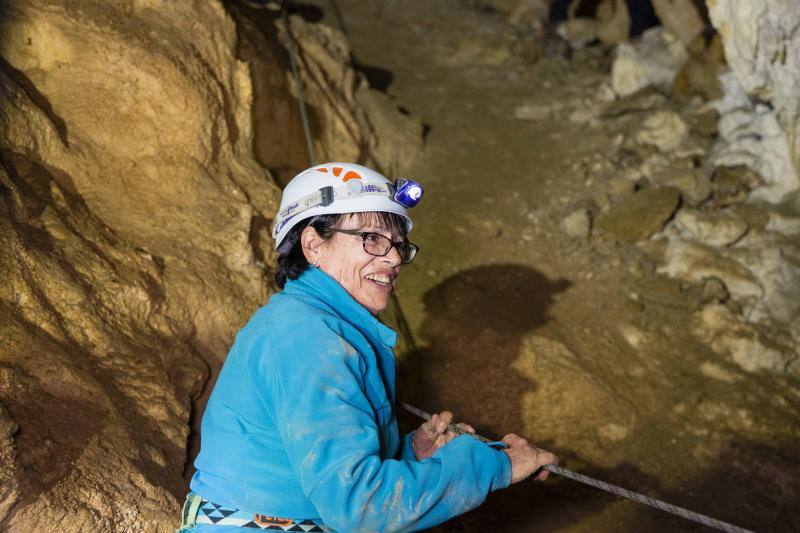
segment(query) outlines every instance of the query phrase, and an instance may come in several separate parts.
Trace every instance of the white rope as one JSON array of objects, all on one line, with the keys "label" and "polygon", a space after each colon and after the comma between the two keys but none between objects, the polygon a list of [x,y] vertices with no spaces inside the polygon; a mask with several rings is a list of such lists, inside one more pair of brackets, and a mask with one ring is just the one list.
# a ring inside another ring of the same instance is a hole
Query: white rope
[{"label": "white rope", "polygon": [[[722,531],[736,533],[754,533],[750,530],[744,529],[722,521],[647,496],[570,470],[554,464],[549,464],[541,467],[551,472],[617,495],[702,524]],[[447,428],[457,434],[464,434],[486,443],[493,442],[489,439],[480,435],[467,432],[456,424],[450,424]],[[432,418],[430,414],[406,403],[398,401],[399,405],[405,410],[423,419],[428,420]]]}]

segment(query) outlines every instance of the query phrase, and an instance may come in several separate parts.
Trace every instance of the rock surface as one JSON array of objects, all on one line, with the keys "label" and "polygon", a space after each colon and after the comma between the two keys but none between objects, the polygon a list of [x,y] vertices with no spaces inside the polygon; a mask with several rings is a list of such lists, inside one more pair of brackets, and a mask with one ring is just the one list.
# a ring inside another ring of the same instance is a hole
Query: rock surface
[{"label": "rock surface", "polygon": [[[285,148],[270,131],[298,133],[285,53],[266,11],[227,10],[221,2],[82,2],[79,10],[71,2],[5,1],[0,9],[0,188],[0,266],[4,274],[0,292],[0,529],[14,531],[170,531],[176,526],[193,444],[189,427],[197,428],[205,384],[221,363],[236,330],[271,291],[272,248],[269,227],[280,193],[264,163],[286,172],[303,163],[303,155],[276,157],[270,151]],[[402,154],[378,143],[377,131],[392,121],[375,126],[356,95],[367,88],[351,66],[343,40],[326,27],[292,23],[301,44],[306,94],[315,110],[318,153],[327,158],[377,161],[372,152],[406,163],[415,144],[407,143]],[[370,108],[397,114],[393,108],[374,103]],[[420,129],[408,120],[407,138]]]},{"label": "rock surface", "polygon": [[601,0],[597,2],[586,2],[577,0],[570,3],[568,10],[569,18],[557,28],[558,34],[567,41],[574,48],[580,48],[594,41],[598,40],[605,44],[614,44],[626,41],[629,35],[631,26],[631,19],[627,4],[624,0]]},{"label": "rock surface", "polygon": [[632,243],[646,239],[662,229],[678,207],[680,196],[678,190],[670,187],[662,187],[644,190],[621,197],[618,203],[598,218],[597,227],[602,231],[620,240]]},{"label": "rock surface", "polygon": [[687,46],[703,31],[706,25],[703,18],[704,13],[700,11],[705,7],[702,3],[696,2],[692,0],[652,0],[653,7],[658,18],[663,26],[675,35]]},{"label": "rock surface", "polygon": [[645,120],[642,127],[636,135],[636,139],[641,143],[654,146],[663,152],[667,152],[675,149],[686,139],[688,132],[688,127],[681,117],[676,113],[668,111],[661,111],[648,116]]},{"label": "rock surface", "polygon": [[611,74],[612,87],[618,96],[623,97],[631,95],[644,88],[653,86],[668,90],[672,84],[676,74],[687,57],[686,47],[672,34],[660,27],[656,27],[645,31],[638,41],[620,43],[617,48]]},{"label": "rock surface", "polygon": [[694,169],[682,169],[672,164],[671,166],[663,167],[653,174],[655,181],[661,184],[677,188],[681,194],[682,202],[688,206],[697,207],[709,198],[712,193],[712,184],[710,179],[704,172]]},{"label": "rock surface", "polygon": [[[306,97],[311,108],[320,117],[319,130],[315,136],[315,154],[319,161],[365,161],[373,166],[390,174],[405,172],[422,145],[422,125],[418,119],[400,113],[397,107],[386,94],[370,89],[363,76],[357,73],[350,63],[350,50],[346,37],[339,31],[325,25],[310,23],[298,16],[291,16],[290,27],[302,67],[301,78],[306,90]],[[283,24],[278,24],[279,34],[287,48],[291,46]]]},{"label": "rock surface", "polygon": [[561,228],[569,237],[587,239],[591,235],[591,214],[585,209],[578,209],[566,216],[560,224]]},{"label": "rock surface", "polygon": [[[527,424],[523,429],[526,435],[547,435],[555,447],[563,449],[577,442],[592,439],[579,430],[578,418],[589,417],[597,429],[597,438],[614,442],[622,440],[627,436],[637,414],[617,399],[606,387],[592,379],[582,368],[578,357],[559,341],[535,335],[531,335],[523,340],[519,356],[512,367],[523,376],[535,381],[539,385],[521,398],[522,415]],[[596,447],[586,447],[584,460],[599,461],[606,450]],[[614,415],[610,415],[608,410],[603,408],[609,404],[614,405]]]},{"label": "rock surface", "polygon": [[746,222],[727,212],[716,213],[712,212],[706,212],[684,209],[677,214],[674,220],[674,224],[683,237],[692,240],[705,243],[715,247],[726,246],[736,242],[744,236],[748,230]]},{"label": "rock surface", "polygon": [[765,370],[782,373],[790,363],[796,359],[796,354],[786,347],[769,346],[760,339],[758,334],[743,321],[730,312],[725,306],[712,304],[705,307],[699,312],[694,325],[694,332],[702,340],[708,343],[718,354],[728,356],[745,371],[752,372],[760,370]]},{"label": "rock surface", "polygon": [[800,187],[800,101],[797,97],[800,92],[800,3],[775,0],[718,0],[709,4],[709,13],[712,23],[722,37],[727,61],[732,72],[721,77],[725,95],[718,105],[722,118],[720,125],[720,140],[715,158],[718,164],[732,165],[745,164],[759,172],[767,182],[767,186],[756,192],[756,196],[777,203]]}]

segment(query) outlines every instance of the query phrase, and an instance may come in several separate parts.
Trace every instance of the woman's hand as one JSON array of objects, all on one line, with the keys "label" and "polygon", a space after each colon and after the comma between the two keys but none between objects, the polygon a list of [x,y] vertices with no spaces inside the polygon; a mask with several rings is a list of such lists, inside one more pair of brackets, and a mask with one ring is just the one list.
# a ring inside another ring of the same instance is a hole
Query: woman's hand
[{"label": "woman's hand", "polygon": [[523,438],[515,434],[508,434],[501,440],[509,446],[503,450],[509,457],[511,461],[512,473],[511,484],[516,483],[525,479],[535,472],[539,471],[535,479],[544,481],[548,476],[550,472],[540,468],[545,465],[559,462],[558,458],[551,453],[536,447]]},{"label": "woman's hand", "polygon": [[[430,420],[422,424],[415,433],[411,443],[417,460],[423,460],[433,455],[435,451],[457,436],[455,432],[448,430],[448,426],[451,422],[453,417],[452,413],[448,411],[444,411],[438,414],[434,414]],[[466,424],[461,423],[457,425],[465,431],[469,433],[474,433],[475,431],[472,427]]]}]

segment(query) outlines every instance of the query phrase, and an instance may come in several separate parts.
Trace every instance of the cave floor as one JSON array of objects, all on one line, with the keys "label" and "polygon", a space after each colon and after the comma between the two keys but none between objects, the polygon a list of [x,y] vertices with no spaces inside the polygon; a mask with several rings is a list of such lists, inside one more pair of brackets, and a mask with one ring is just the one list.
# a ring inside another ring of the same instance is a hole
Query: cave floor
[{"label": "cave floor", "polygon": [[[655,274],[653,262],[635,245],[567,237],[558,224],[603,189],[596,171],[617,163],[609,160],[639,118],[591,121],[563,118],[595,104],[609,76],[611,51],[598,47],[577,51],[568,61],[556,49],[535,62],[529,60],[531,43],[518,36],[502,14],[479,6],[480,2],[319,0],[327,24],[344,29],[360,68],[401,106],[426,125],[425,148],[412,166],[412,176],[426,186],[426,197],[414,213],[415,228],[410,237],[422,248],[417,260],[403,271],[397,297],[410,331],[400,346],[400,397],[430,411],[448,409],[491,437],[514,431],[559,455],[564,466],[747,528],[778,531],[800,529],[800,430],[798,385],[789,378],[746,373],[732,362],[713,353],[691,335],[691,319],[702,304],[698,290]],[[546,483],[526,482],[490,496],[484,506],[435,529],[443,531],[667,531],[704,529],[692,523],[553,476]],[[386,321],[398,324],[392,312]]]}]

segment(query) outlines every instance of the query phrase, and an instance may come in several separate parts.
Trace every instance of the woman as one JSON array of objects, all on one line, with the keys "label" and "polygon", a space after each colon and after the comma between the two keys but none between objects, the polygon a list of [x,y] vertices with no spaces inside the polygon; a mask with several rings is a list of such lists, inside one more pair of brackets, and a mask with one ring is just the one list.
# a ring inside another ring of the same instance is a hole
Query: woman
[{"label": "woman", "polygon": [[237,335],[208,403],[201,427],[201,450],[195,462],[196,470],[183,512],[183,531],[219,533],[245,527],[291,531],[392,531],[425,529],[480,505],[489,493],[536,473],[540,480],[548,475],[541,467],[556,458],[512,433],[504,438],[505,449],[499,450],[466,436],[457,437],[446,429],[453,415],[443,411],[411,434],[399,438],[394,410],[395,368],[393,349],[397,335],[375,317],[387,306],[402,265],[412,262],[418,248],[405,238],[412,225],[406,210],[420,200],[422,188],[403,179],[394,184],[378,173],[357,164],[333,163],[315,166],[299,174],[286,186],[272,231],[279,254],[276,282],[284,290],[272,297]]}]

